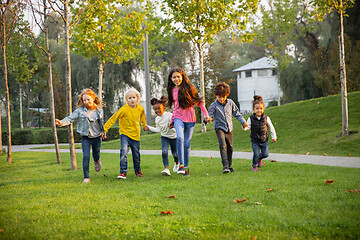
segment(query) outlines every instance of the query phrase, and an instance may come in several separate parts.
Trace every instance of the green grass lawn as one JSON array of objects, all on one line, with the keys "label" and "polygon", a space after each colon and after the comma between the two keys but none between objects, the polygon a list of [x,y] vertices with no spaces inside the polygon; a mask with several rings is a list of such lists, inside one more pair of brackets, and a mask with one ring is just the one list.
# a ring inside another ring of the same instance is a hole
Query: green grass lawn
[{"label": "green grass lawn", "polygon": [[[25,153],[13,153],[13,163],[7,164],[6,155],[0,156],[0,239],[196,239],[268,239],[360,239],[360,192],[350,193],[345,191],[360,188],[360,169],[334,167],[265,161],[266,165],[256,173],[251,171],[251,160],[234,159],[234,173],[222,174],[221,159],[212,158],[190,158],[190,178],[174,175],[167,177],[161,176],[162,164],[161,156],[141,156],[144,178],[137,178],[131,170],[126,180],[116,180],[119,170],[119,154],[102,154],[103,169],[97,174],[92,165],[90,171],[91,183],[81,185],[82,175],[81,153],[77,155],[79,171],[70,171],[69,154],[62,154],[63,165],[57,165],[55,153]],[[235,203],[234,199],[248,198],[246,202]],[[161,215],[161,210],[174,212],[168,215]],[[325,184],[323,180],[334,180],[333,184]],[[128,169],[132,169],[132,162],[130,157]],[[176,198],[168,198],[171,194]]]}]

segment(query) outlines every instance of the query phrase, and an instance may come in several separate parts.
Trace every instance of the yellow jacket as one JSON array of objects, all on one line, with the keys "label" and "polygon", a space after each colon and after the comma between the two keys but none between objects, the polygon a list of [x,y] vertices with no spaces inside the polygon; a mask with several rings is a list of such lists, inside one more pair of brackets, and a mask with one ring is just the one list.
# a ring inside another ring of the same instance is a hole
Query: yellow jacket
[{"label": "yellow jacket", "polygon": [[118,119],[119,121],[119,128],[120,126],[119,135],[123,134],[134,140],[139,141],[140,141],[140,122],[143,127],[147,126],[146,122],[146,118],[144,109],[142,105],[138,104],[136,108],[132,108],[127,104],[122,107],[114,114],[111,117],[105,124],[104,127],[105,132],[107,133],[109,128],[111,128]]}]

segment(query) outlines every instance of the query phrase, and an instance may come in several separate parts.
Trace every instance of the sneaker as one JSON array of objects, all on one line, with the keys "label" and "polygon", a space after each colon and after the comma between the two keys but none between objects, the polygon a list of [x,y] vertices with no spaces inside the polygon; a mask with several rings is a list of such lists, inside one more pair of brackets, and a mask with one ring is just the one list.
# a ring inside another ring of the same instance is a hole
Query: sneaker
[{"label": "sneaker", "polygon": [[141,170],[140,170],[136,172],[135,171],[135,175],[138,177],[143,177]]},{"label": "sneaker", "polygon": [[226,174],[224,173],[228,173],[232,171],[228,168],[224,168],[222,172],[222,173]]},{"label": "sneaker", "polygon": [[178,170],[177,173],[178,174],[185,174],[184,166],[182,165],[180,165]]},{"label": "sneaker", "polygon": [[82,182],[83,183],[89,183],[90,181],[90,179],[88,178],[84,178]]},{"label": "sneaker", "polygon": [[190,176],[189,172],[189,168],[187,167],[188,168],[184,168],[184,174],[181,176],[185,177],[189,177]]},{"label": "sneaker", "polygon": [[258,167],[261,167],[262,165],[262,160],[258,161]]},{"label": "sneaker", "polygon": [[99,172],[101,170],[102,166],[100,159],[96,162],[94,160],[95,170],[97,172]]},{"label": "sneaker", "polygon": [[180,165],[178,164],[174,164],[173,171],[173,172],[177,172],[178,170]]},{"label": "sneaker", "polygon": [[234,169],[231,167],[229,167],[230,172],[234,172]]},{"label": "sneaker", "polygon": [[256,167],[252,167],[252,171],[257,172],[258,170],[258,168]]},{"label": "sneaker", "polygon": [[118,179],[126,179],[127,175],[127,172],[121,172],[119,176],[118,174]]},{"label": "sneaker", "polygon": [[167,168],[166,168],[160,173],[165,176],[170,176],[171,174],[169,169]]}]

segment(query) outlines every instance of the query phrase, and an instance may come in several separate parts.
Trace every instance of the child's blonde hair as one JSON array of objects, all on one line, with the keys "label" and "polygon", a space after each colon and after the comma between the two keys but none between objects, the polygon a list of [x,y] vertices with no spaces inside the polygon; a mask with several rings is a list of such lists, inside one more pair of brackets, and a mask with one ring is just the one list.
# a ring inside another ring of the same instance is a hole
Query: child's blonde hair
[{"label": "child's blonde hair", "polygon": [[104,104],[98,97],[94,92],[94,91],[89,88],[85,88],[79,96],[78,102],[77,103],[77,107],[81,107],[85,106],[84,102],[83,101],[83,95],[87,95],[91,97],[94,101],[94,105],[97,107],[104,107]]},{"label": "child's blonde hair", "polygon": [[140,95],[139,91],[134,88],[131,88],[125,92],[125,94],[124,98],[126,103],[128,103],[127,96],[129,93],[135,93],[135,94],[137,98],[137,103],[139,103],[140,99]]}]

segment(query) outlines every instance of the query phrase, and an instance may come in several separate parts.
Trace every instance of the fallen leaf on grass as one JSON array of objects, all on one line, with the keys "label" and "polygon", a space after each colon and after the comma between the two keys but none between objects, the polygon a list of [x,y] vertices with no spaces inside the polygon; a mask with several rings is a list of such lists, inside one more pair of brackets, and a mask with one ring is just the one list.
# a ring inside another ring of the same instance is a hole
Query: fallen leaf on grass
[{"label": "fallen leaf on grass", "polygon": [[258,202],[254,202],[255,205],[261,205],[263,203]]},{"label": "fallen leaf on grass", "polygon": [[352,156],[352,153],[350,153],[349,156]]},{"label": "fallen leaf on grass", "polygon": [[334,180],[324,180],[325,184],[330,184],[334,182]]},{"label": "fallen leaf on grass", "polygon": [[215,163],[210,163],[213,164]]},{"label": "fallen leaf on grass", "polygon": [[271,162],[278,162],[275,160],[271,160]]},{"label": "fallen leaf on grass", "polygon": [[266,165],[266,162],[263,162],[263,165]]},{"label": "fallen leaf on grass", "polygon": [[327,156],[327,154],[325,153],[322,155]]},{"label": "fallen leaf on grass", "polygon": [[310,155],[310,152],[307,152],[306,155]]},{"label": "fallen leaf on grass", "polygon": [[4,232],[4,230],[2,229],[0,229],[0,232]]},{"label": "fallen leaf on grass", "polygon": [[257,236],[255,236],[250,239],[252,240],[256,240],[257,238]]},{"label": "fallen leaf on grass", "polygon": [[272,191],[272,190],[273,189],[269,188],[265,191],[269,192]]},{"label": "fallen leaf on grass", "polygon": [[173,195],[171,195],[167,198],[175,198],[175,196]]},{"label": "fallen leaf on grass", "polygon": [[166,215],[174,213],[175,212],[172,212],[169,210],[165,211],[161,211],[160,215],[161,214],[162,215]]},{"label": "fallen leaf on grass", "polygon": [[243,198],[241,200],[237,198],[237,199],[234,200],[235,203],[238,203],[247,201],[249,199]]},{"label": "fallen leaf on grass", "polygon": [[245,162],[240,162],[243,163]]},{"label": "fallen leaf on grass", "polygon": [[203,160],[200,160],[201,163],[203,163]]},{"label": "fallen leaf on grass", "polygon": [[355,193],[360,192],[360,188],[353,190],[346,190],[346,192],[353,193]]},{"label": "fallen leaf on grass", "polygon": [[213,159],[212,155],[210,158],[211,159]]}]

